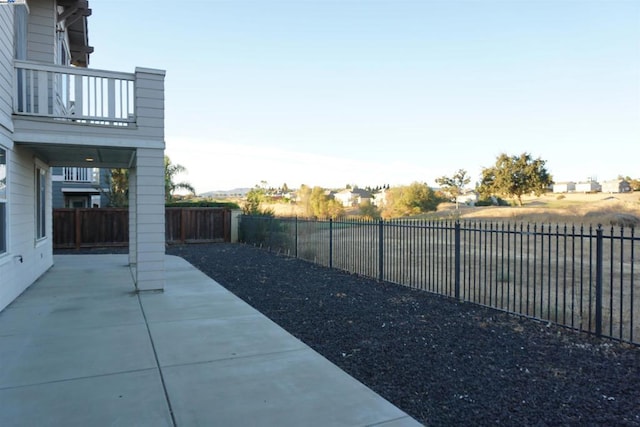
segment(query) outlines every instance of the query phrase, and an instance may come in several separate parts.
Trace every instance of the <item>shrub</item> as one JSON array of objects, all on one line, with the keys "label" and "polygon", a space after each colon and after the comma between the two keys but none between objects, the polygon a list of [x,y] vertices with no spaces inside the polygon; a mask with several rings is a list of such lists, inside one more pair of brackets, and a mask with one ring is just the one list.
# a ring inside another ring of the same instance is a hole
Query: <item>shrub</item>
[{"label": "shrub", "polygon": [[164,205],[167,207],[215,207],[219,208],[240,209],[239,204],[232,202],[223,202],[201,201],[195,202],[169,202]]}]

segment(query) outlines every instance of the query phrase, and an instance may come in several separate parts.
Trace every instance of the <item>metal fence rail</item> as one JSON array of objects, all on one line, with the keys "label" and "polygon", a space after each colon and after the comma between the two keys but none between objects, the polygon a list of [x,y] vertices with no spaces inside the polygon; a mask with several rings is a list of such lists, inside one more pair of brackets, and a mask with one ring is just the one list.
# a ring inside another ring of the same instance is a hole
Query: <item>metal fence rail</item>
[{"label": "metal fence rail", "polygon": [[640,241],[633,228],[499,223],[478,221],[463,222],[410,220],[375,221],[359,220],[321,221],[304,219],[243,216],[240,223],[240,240],[326,266],[377,279],[396,283],[528,317],[551,322],[586,333],[640,345],[640,297],[639,282],[635,268],[635,258]]}]

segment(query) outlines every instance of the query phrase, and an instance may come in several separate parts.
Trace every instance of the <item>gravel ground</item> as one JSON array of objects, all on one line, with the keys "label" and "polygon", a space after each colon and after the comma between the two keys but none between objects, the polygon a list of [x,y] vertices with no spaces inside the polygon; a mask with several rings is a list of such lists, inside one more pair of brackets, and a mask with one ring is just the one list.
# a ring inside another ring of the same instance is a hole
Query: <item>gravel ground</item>
[{"label": "gravel ground", "polygon": [[508,315],[489,309],[459,302],[389,283],[382,283],[267,252],[250,246],[235,244],[170,246],[166,253],[181,256],[347,372],[412,416],[426,425],[525,425],[542,426],[573,425],[640,426],[640,348],[595,339],[560,328]]}]

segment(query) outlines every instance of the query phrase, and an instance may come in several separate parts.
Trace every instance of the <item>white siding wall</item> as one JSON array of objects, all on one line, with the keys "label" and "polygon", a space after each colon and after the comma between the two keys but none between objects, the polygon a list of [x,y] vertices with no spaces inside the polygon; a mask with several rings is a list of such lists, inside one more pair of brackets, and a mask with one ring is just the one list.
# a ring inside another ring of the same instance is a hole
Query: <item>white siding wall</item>
[{"label": "white siding wall", "polygon": [[13,42],[14,37],[13,30],[13,7],[4,6],[0,8],[0,127],[4,127],[8,131],[12,131],[11,116],[12,109],[13,65],[13,55],[14,51]]},{"label": "white siding wall", "polygon": [[138,149],[136,155],[136,168],[131,172],[135,173],[133,198],[130,191],[130,205],[134,204],[135,217],[138,221],[134,231],[130,230],[130,242],[134,242],[135,252],[135,275],[136,285],[139,290],[156,290],[164,288],[165,228],[164,195],[164,149]]},{"label": "white siding wall", "polygon": [[[34,152],[16,147],[9,153],[8,172],[8,202],[9,244],[8,251],[0,260],[0,311],[21,293],[48,269],[52,266],[52,232],[51,215],[47,215],[46,232],[47,238],[39,242],[35,243],[35,211],[34,207],[35,193],[35,175]],[[51,205],[51,188],[49,175],[46,199],[48,210]]]},{"label": "white siding wall", "polygon": [[[35,244],[35,212],[34,208],[35,190],[35,174],[34,153],[29,150],[21,149],[13,143],[12,134],[12,115],[14,38],[14,7],[2,6],[0,10],[0,146],[8,150],[7,204],[8,246],[6,254],[0,255],[0,311],[20,294],[52,265],[51,215],[47,219],[47,238]],[[33,1],[36,11],[42,8],[47,2]],[[47,50],[41,43],[35,43],[31,46],[37,50]],[[51,185],[47,189],[47,206],[50,206],[51,196]],[[53,15],[50,14],[52,32],[53,30]],[[35,29],[42,30],[36,26]]]},{"label": "white siding wall", "polygon": [[31,61],[35,61],[53,64],[55,59],[56,29],[55,30],[56,15],[55,2],[48,0],[31,0],[28,2],[30,12],[28,20],[28,32],[27,59]]}]

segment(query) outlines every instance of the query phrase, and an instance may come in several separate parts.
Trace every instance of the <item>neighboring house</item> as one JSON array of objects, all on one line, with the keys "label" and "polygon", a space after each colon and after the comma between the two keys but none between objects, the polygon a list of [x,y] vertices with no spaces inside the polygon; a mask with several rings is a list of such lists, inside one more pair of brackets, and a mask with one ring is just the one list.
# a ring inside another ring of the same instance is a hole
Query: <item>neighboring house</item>
[{"label": "neighboring house", "polygon": [[601,191],[601,187],[600,184],[595,181],[588,181],[584,182],[581,182],[577,183],[575,187],[575,191],[578,192],[588,193],[597,192]]},{"label": "neighboring house", "polygon": [[385,206],[387,203],[387,199],[388,189],[386,188],[382,188],[373,194],[372,204],[380,208]]},{"label": "neighboring house", "polygon": [[614,179],[616,180],[611,180],[603,182],[602,187],[602,192],[611,193],[622,193],[631,191],[631,186],[629,182],[625,180],[621,179]]},{"label": "neighboring house", "polygon": [[553,193],[567,193],[572,192],[576,190],[576,186],[575,182],[559,182],[553,184]]},{"label": "neighboring house", "polygon": [[107,195],[109,191],[110,169],[106,168],[58,167],[53,167],[51,172],[52,176],[52,208],[79,208],[106,207],[109,203]]},{"label": "neighboring house", "polygon": [[29,0],[0,5],[0,311],[53,265],[52,236],[52,175],[54,167],[97,168],[129,168],[129,226],[129,261],[138,290],[162,289],[164,285],[165,230],[164,223],[164,71],[138,68],[132,73],[86,69],[93,49],[89,44],[87,25],[91,11],[86,0]]},{"label": "neighboring house", "polygon": [[345,189],[338,192],[334,194],[334,198],[340,202],[344,207],[354,207],[358,206],[363,203],[367,202],[371,203],[373,198],[372,194],[368,191],[361,189],[356,188],[352,189]]},{"label": "neighboring house", "polygon": [[469,191],[459,195],[456,199],[457,203],[471,206],[475,206],[475,205],[479,199],[479,194],[474,191]]}]

